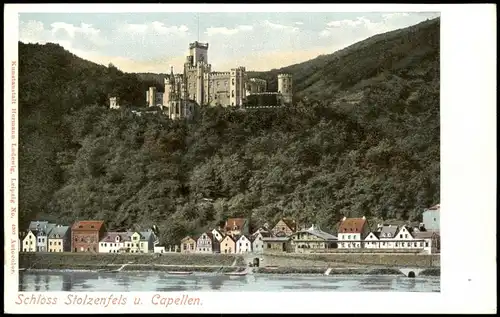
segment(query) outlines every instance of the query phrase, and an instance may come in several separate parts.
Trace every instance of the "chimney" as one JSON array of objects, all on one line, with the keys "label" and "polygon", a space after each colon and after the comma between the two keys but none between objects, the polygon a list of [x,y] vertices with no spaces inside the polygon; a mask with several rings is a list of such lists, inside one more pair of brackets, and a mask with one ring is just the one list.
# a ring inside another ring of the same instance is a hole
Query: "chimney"
[{"label": "chimney", "polygon": [[344,216],[342,219],[342,221],[344,221],[348,218]]},{"label": "chimney", "polygon": [[362,218],[362,219],[366,219],[364,215]]}]

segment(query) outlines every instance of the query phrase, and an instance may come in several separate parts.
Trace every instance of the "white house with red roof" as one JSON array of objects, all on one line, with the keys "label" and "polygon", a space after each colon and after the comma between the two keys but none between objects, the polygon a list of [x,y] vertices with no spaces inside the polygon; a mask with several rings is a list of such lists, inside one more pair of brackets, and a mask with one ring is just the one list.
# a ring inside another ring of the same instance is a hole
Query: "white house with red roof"
[{"label": "white house with red roof", "polygon": [[370,231],[366,218],[364,216],[361,218],[348,218],[344,217],[341,222],[338,232],[338,249],[363,248],[364,239],[369,235]]}]

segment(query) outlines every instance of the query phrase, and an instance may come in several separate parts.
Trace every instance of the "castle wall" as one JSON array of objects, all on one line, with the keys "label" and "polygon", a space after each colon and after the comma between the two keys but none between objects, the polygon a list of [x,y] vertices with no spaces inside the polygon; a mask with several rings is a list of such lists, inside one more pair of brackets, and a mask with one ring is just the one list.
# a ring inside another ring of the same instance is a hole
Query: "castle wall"
[{"label": "castle wall", "polygon": [[256,78],[250,78],[250,79],[246,81],[246,86],[245,88],[246,92],[246,96],[253,94],[266,92],[267,88],[267,83],[265,80]]}]

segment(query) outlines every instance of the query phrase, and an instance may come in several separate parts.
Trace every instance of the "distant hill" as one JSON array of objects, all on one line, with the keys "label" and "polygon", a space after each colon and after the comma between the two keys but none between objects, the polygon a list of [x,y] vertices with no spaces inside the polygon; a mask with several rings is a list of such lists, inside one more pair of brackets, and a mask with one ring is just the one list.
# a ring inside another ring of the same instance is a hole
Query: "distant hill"
[{"label": "distant hill", "polygon": [[267,79],[269,90],[277,90],[277,76],[280,72],[293,74],[294,92],[299,97],[330,99],[351,89],[369,79],[376,78],[381,74],[386,73],[408,80],[430,79],[439,80],[440,32],[440,18],[435,18],[410,27],[376,35],[331,54],[318,56],[317,58],[301,63],[265,72],[250,72],[248,76]]},{"label": "distant hill", "polygon": [[111,111],[107,107],[107,96],[119,95],[126,104],[144,103],[144,93],[150,84],[162,88],[162,74],[129,74],[80,59],[57,45],[19,44],[20,153],[20,226],[35,218],[47,218],[69,223],[77,219],[104,219],[110,230],[148,227],[157,223],[164,243],[177,243],[183,235],[203,232],[229,216],[250,217],[255,226],[274,222],[282,216],[294,217],[302,224],[316,223],[325,230],[334,232],[341,216],[365,216],[382,220],[418,221],[424,208],[439,202],[440,193],[439,50],[440,20],[436,19],[407,28],[375,36],[338,52],[277,70],[251,74],[268,80],[272,89],[279,72],[293,73],[296,96],[294,106],[283,109],[244,112],[218,107],[201,107],[199,117],[192,121],[172,121],[161,115],[137,116],[126,110]]}]

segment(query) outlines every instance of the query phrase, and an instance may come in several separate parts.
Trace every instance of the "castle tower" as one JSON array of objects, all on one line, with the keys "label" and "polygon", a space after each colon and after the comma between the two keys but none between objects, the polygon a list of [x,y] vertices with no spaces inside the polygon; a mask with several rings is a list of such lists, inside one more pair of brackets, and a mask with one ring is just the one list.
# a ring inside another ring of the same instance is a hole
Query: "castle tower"
[{"label": "castle tower", "polygon": [[157,91],[156,87],[149,87],[148,91],[147,92],[146,101],[149,107],[157,106],[156,105],[156,99]]},{"label": "castle tower", "polygon": [[246,74],[244,67],[232,68],[230,72],[229,95],[230,93],[229,102],[230,106],[242,106],[243,102],[245,98],[245,85],[244,85]]},{"label": "castle tower", "polygon": [[195,43],[190,43],[189,48],[189,56],[192,56],[191,65],[192,66],[197,66],[201,62],[205,62],[203,63],[208,64],[208,47],[209,47],[208,43],[201,43],[197,41],[193,42]]},{"label": "castle tower", "polygon": [[119,102],[119,98],[117,97],[110,97],[110,109],[119,109],[120,107]]},{"label": "castle tower", "polygon": [[196,67],[197,67],[196,82],[196,89],[195,100],[198,105],[202,105],[204,101],[204,91],[205,93],[204,84],[204,75],[205,63],[201,60]]},{"label": "castle tower", "polygon": [[282,94],[282,99],[285,104],[291,104],[292,102],[293,93],[292,80],[292,75],[290,74],[279,74],[278,77],[278,93]]}]

